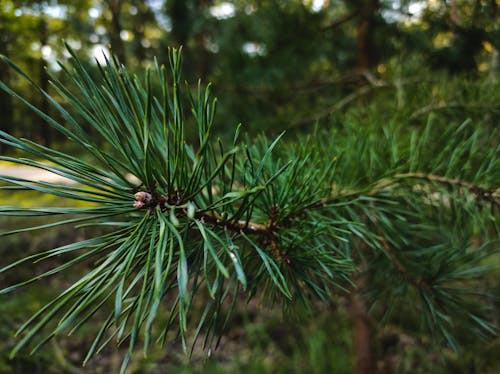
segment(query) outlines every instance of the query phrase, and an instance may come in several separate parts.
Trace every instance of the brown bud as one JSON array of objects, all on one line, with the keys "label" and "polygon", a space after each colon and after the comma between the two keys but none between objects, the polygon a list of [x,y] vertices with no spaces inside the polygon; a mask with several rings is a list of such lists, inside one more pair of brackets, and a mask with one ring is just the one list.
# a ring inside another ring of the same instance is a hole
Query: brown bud
[{"label": "brown bud", "polygon": [[143,207],[147,205],[145,204],[141,201],[136,201],[133,206],[135,207],[133,208],[145,208]]},{"label": "brown bud", "polygon": [[135,203],[134,201],[133,207],[137,208],[141,208],[145,206],[145,203],[141,201],[136,201]]},{"label": "brown bud", "polygon": [[147,203],[151,201],[152,199],[152,197],[150,193],[142,191],[138,192],[134,195],[135,200],[136,200],[139,202]]}]

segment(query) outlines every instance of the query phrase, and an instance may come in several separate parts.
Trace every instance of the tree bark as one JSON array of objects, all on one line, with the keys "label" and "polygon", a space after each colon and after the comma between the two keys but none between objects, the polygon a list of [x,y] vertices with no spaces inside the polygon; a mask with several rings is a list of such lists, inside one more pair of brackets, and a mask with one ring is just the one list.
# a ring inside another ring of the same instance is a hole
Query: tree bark
[{"label": "tree bark", "polygon": [[[12,131],[13,115],[13,107],[12,96],[3,90],[0,90],[0,111],[2,118],[0,130],[10,133]],[[9,30],[0,28],[0,54],[8,55],[9,47],[11,43]],[[4,82],[8,87],[10,84],[10,69],[8,69],[4,63],[0,68],[0,81]],[[8,25],[6,18],[0,15],[0,23],[4,25]],[[8,148],[3,142],[0,146],[0,151],[3,153]]]},{"label": "tree bark", "polygon": [[[47,64],[42,54],[41,53],[38,64],[39,72],[39,83],[40,87],[43,91],[47,92],[49,88],[49,82],[48,75],[46,69]],[[45,146],[50,146],[52,142],[52,133],[51,128],[45,120],[40,119],[41,123],[39,130],[39,136]],[[39,28],[40,44],[41,48],[47,45],[48,41],[48,28],[47,21],[42,14],[40,21]],[[40,110],[44,113],[49,114],[50,107],[48,99],[43,95],[41,95]]]},{"label": "tree bark", "polygon": [[122,64],[126,65],[126,59],[125,46],[121,38],[120,34],[122,30],[121,19],[122,0],[106,0],[111,16],[110,25],[110,33],[109,31],[110,42],[113,54],[115,55]]},{"label": "tree bark", "polygon": [[374,373],[375,369],[373,350],[373,329],[366,307],[365,303],[358,293],[353,290],[350,295],[350,302],[351,316],[353,324],[353,337],[354,359],[354,374],[370,374]]},{"label": "tree bark", "polygon": [[[203,81],[207,81],[208,75],[210,71],[211,61],[211,56],[208,50],[206,45],[208,38],[207,32],[204,27],[197,36],[197,41],[199,54],[197,70],[198,70],[198,77]],[[199,15],[203,15],[212,4],[212,0],[197,0],[197,11]]]},{"label": "tree bark", "polygon": [[379,0],[363,0],[358,2],[359,12],[359,20],[357,28],[357,33],[356,37],[357,41],[357,68],[364,70],[371,69],[377,65],[377,52],[375,42],[375,36],[377,12],[379,7]]},{"label": "tree bark", "polygon": [[192,17],[190,9],[186,0],[169,0],[166,4],[166,12],[171,20],[172,24],[172,29],[171,34],[175,41],[176,47],[182,46],[187,47],[187,42],[192,32]]}]

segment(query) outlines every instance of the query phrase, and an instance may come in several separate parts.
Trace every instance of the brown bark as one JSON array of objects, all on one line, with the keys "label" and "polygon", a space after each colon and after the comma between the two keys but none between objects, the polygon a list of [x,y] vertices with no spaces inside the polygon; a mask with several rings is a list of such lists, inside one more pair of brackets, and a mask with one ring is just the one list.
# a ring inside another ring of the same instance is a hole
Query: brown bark
[{"label": "brown bark", "polygon": [[[47,63],[41,54],[38,62],[39,74],[39,83],[40,87],[43,91],[47,92],[49,88],[49,80],[46,68]],[[51,128],[48,123],[44,120],[40,118],[41,124],[39,127],[39,136],[45,146],[50,146],[52,142],[52,133]],[[42,48],[47,45],[48,41],[48,27],[46,19],[42,16],[40,20],[39,28],[40,44]],[[41,95],[40,110],[45,113],[49,114],[50,107],[48,99],[43,95]]]},{"label": "brown bark", "polygon": [[[198,35],[197,38],[198,49],[200,53],[198,60],[198,68],[197,66],[198,73],[198,77],[203,81],[207,81],[210,70],[211,62],[211,56],[207,48],[207,42],[209,37],[205,28],[203,28]],[[201,14],[205,13],[212,4],[212,0],[199,0],[197,6],[198,4],[198,13]]]},{"label": "brown bark", "polygon": [[373,328],[364,301],[356,291],[352,291],[350,295],[350,304],[351,316],[353,324],[353,339],[354,361],[354,366],[353,373],[358,374],[372,374],[375,370],[375,366],[373,350]]},{"label": "brown bark", "polygon": [[[3,90],[0,90],[0,111],[2,118],[0,122],[0,130],[10,133],[12,131],[13,113],[13,107],[12,96]],[[8,55],[8,48],[11,42],[8,30],[3,30],[0,27],[0,54]],[[9,70],[3,62],[0,66],[0,81],[4,83],[8,86],[10,85],[10,68]],[[0,24],[7,25],[7,20],[0,13]],[[0,146],[0,152],[6,152],[7,146],[2,143]]]},{"label": "brown bark", "polygon": [[109,34],[110,42],[113,54],[117,57],[120,62],[121,63],[126,65],[126,59],[125,46],[120,34],[122,30],[121,19],[122,0],[106,0],[111,16],[110,23],[110,30]]},{"label": "brown bark", "polygon": [[364,0],[359,2],[359,22],[357,28],[357,67],[363,70],[372,69],[377,63],[377,54],[375,40],[376,18],[379,5],[379,0]]},{"label": "brown bark", "polygon": [[[7,132],[10,132],[12,129],[13,113],[12,106],[12,96],[4,91],[0,89],[0,111],[2,118],[0,125],[0,130]],[[4,65],[0,70],[0,80],[8,86],[9,86],[10,76],[9,68],[8,70]],[[0,144],[0,149],[2,149],[3,144]]]},{"label": "brown bark", "polygon": [[[450,0],[450,18],[452,25],[453,29],[455,29],[456,25],[458,24],[458,20],[456,4],[455,0]],[[453,31],[454,33],[454,30]]]}]

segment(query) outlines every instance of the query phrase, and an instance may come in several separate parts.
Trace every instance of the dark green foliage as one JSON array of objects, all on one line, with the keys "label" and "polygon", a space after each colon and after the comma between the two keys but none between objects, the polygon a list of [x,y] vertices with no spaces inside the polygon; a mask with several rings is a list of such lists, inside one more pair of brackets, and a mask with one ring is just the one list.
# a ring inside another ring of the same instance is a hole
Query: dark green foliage
[{"label": "dark green foliage", "polygon": [[[239,140],[240,127],[236,128],[232,143],[214,139],[216,100],[211,100],[209,86],[187,91],[180,77],[181,55],[177,50],[169,50],[169,68],[154,63],[141,80],[112,58],[93,77],[71,50],[70,66],[62,66],[69,83],[63,83],[55,76],[51,77],[52,88],[66,103],[58,103],[7,58],[2,59],[29,82],[36,91],[47,98],[59,115],[48,116],[3,83],[0,87],[24,103],[87,155],[85,160],[0,131],[0,142],[23,152],[26,157],[0,157],[4,160],[47,170],[77,182],[71,185],[0,176],[3,191],[33,190],[75,202],[75,206],[25,208],[2,205],[1,216],[54,216],[61,219],[5,232],[1,236],[66,225],[102,228],[101,232],[89,238],[28,256],[0,270],[1,274],[29,261],[41,261],[64,255],[68,260],[26,281],[2,289],[1,294],[85,263],[89,270],[19,328],[22,338],[11,354],[30,344],[35,351],[54,336],[75,333],[103,310],[108,314],[89,350],[85,363],[112,340],[129,347],[121,369],[126,369],[136,345],[143,345],[145,355],[154,341],[164,344],[178,337],[188,352],[188,339],[202,341],[205,350],[216,346],[240,297],[261,295],[267,302],[282,305],[286,311],[310,308],[317,300],[328,304],[334,295],[345,295],[357,287],[368,297],[374,310],[389,319],[409,303],[418,310],[425,329],[454,346],[453,334],[458,323],[481,335],[496,333],[477,304],[485,296],[476,286],[490,269],[498,243],[498,187],[500,183],[499,147],[496,142],[497,130],[475,129],[470,122],[435,127],[432,115],[424,128],[406,132],[394,122],[380,126],[367,119],[364,128],[348,115],[339,129],[316,132],[297,141],[263,138]],[[192,306],[202,304],[202,314],[192,314]],[[193,144],[187,141],[188,130],[197,136]],[[89,136],[88,126],[97,137]]]}]

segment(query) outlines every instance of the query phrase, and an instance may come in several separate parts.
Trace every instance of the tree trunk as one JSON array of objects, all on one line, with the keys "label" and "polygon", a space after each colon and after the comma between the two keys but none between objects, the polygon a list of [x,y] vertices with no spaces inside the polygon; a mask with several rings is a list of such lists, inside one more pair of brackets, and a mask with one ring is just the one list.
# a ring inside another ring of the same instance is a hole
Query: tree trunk
[{"label": "tree trunk", "polygon": [[[203,81],[207,81],[208,75],[210,71],[211,63],[211,56],[207,48],[206,44],[209,37],[205,28],[203,28],[197,36],[198,52],[199,50],[198,60],[198,64],[197,68],[198,72],[198,77]],[[199,15],[203,15],[208,9],[212,4],[212,0],[198,0],[197,5],[198,8],[197,11]]]},{"label": "tree trunk", "polygon": [[[2,118],[0,130],[11,133],[12,129],[13,121],[13,107],[12,96],[3,90],[0,90],[0,111]],[[8,47],[11,42],[9,37],[10,37],[8,30],[1,30],[2,32],[0,36],[0,54],[8,55]],[[8,69],[4,63],[0,68],[0,81],[4,82],[8,86],[10,86],[10,69]],[[0,146],[0,150],[3,154],[8,147],[2,143]],[[7,26],[7,21],[6,21],[0,17],[0,22]]]},{"label": "tree trunk", "polygon": [[[49,82],[48,75],[46,69],[46,61],[41,53],[38,64],[39,72],[39,83],[40,87],[43,91],[47,92],[49,87]],[[45,146],[50,146],[52,142],[52,133],[51,128],[45,120],[40,119],[41,123],[39,130],[39,136]],[[40,44],[41,48],[47,45],[48,41],[48,28],[46,19],[42,15],[41,17],[39,27]],[[50,107],[48,99],[45,96],[41,95],[40,110],[44,113],[49,114]]]},{"label": "tree trunk", "polygon": [[121,18],[122,0],[107,0],[108,7],[111,15],[111,25],[109,34],[111,47],[113,53],[118,59],[122,64],[126,65],[126,59],[125,46],[123,41],[120,36],[122,29],[121,22]]},{"label": "tree trunk", "polygon": [[351,316],[353,324],[353,337],[354,359],[354,374],[370,374],[374,373],[375,368],[373,350],[373,328],[364,302],[358,293],[354,289],[350,295],[350,302]]},{"label": "tree trunk", "polygon": [[139,64],[142,64],[146,59],[146,50],[144,46],[142,44],[142,40],[144,39],[145,35],[144,30],[144,26],[141,24],[136,24],[133,31],[134,33],[134,48],[133,53],[134,51],[134,56],[137,60]]},{"label": "tree trunk", "polygon": [[359,12],[359,20],[357,28],[357,68],[364,70],[371,69],[377,65],[377,52],[375,42],[375,36],[377,12],[379,7],[379,0],[363,0],[358,2]]},{"label": "tree trunk", "polygon": [[186,48],[187,42],[192,31],[192,19],[190,11],[189,4],[184,0],[169,0],[166,4],[166,12],[171,20],[172,24],[172,29],[171,34],[175,41],[176,47],[183,46]]}]

